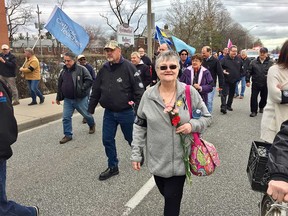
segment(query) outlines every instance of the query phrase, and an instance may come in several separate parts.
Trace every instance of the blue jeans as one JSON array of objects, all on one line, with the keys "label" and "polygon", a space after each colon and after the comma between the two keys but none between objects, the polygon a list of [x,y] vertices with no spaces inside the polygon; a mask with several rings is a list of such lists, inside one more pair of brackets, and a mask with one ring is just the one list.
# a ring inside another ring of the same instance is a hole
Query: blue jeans
[{"label": "blue jeans", "polygon": [[30,94],[31,97],[33,102],[37,102],[36,100],[36,96],[37,96],[41,99],[43,99],[43,95],[42,94],[38,88],[39,80],[27,80],[29,90]]},{"label": "blue jeans", "polygon": [[129,109],[119,112],[112,112],[111,110],[105,109],[104,115],[103,118],[102,139],[103,144],[105,148],[106,155],[108,158],[108,167],[112,168],[118,166],[117,152],[116,148],[115,137],[117,129],[119,123],[123,134],[126,141],[128,141],[129,145],[131,145],[132,141],[132,137],[134,118],[134,114],[133,109]]},{"label": "blue jeans", "polygon": [[72,132],[72,117],[75,109],[87,120],[87,124],[91,127],[95,125],[95,122],[93,117],[88,111],[88,96],[87,96],[83,98],[73,99],[64,98],[63,115],[63,121],[62,119],[63,125],[64,135],[68,137],[72,137],[73,133]]},{"label": "blue jeans", "polygon": [[19,204],[12,201],[8,201],[6,195],[6,160],[0,159],[0,215],[3,216],[35,216],[36,214],[36,210],[34,209],[36,208],[23,206]]},{"label": "blue jeans", "polygon": [[240,96],[244,96],[244,94],[246,86],[246,77],[244,76],[242,77],[241,78],[236,84],[235,93],[236,96],[239,96],[238,86],[240,81],[241,81],[241,91]]},{"label": "blue jeans", "polygon": [[216,87],[213,87],[213,90],[209,93],[208,93],[207,108],[210,113],[212,113],[213,107],[213,102],[216,90]]}]

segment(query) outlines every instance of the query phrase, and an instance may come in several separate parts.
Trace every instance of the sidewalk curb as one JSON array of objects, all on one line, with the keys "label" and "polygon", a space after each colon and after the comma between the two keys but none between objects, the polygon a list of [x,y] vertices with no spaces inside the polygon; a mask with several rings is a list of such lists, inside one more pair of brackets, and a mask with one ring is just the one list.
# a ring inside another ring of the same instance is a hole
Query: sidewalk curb
[{"label": "sidewalk curb", "polygon": [[35,120],[19,124],[18,125],[18,131],[20,132],[31,129],[35,127],[37,127],[51,122],[62,118],[62,113],[57,113],[52,115],[39,118],[33,119]]}]

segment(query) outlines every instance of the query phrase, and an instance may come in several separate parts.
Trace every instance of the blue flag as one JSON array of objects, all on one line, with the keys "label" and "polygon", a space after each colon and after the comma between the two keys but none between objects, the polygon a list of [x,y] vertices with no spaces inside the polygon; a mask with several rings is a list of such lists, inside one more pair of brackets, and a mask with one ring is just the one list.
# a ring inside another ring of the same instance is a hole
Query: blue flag
[{"label": "blue flag", "polygon": [[45,28],[59,41],[69,48],[73,53],[77,55],[81,54],[87,45],[89,41],[89,36],[83,27],[76,23],[67,16],[59,7],[55,6],[53,11],[44,27]]},{"label": "blue flag", "polygon": [[174,45],[175,47],[177,52],[179,52],[183,49],[189,50],[187,51],[191,54],[189,55],[193,55],[195,53],[196,49],[194,47],[190,46],[183,41],[178,38],[174,36],[172,36],[172,41],[173,39]]},{"label": "blue flag", "polygon": [[156,26],[156,30],[154,38],[156,40],[158,40],[159,44],[161,44],[165,43],[171,45],[172,45],[172,43],[167,37],[165,33],[163,35],[163,33],[158,26]]}]

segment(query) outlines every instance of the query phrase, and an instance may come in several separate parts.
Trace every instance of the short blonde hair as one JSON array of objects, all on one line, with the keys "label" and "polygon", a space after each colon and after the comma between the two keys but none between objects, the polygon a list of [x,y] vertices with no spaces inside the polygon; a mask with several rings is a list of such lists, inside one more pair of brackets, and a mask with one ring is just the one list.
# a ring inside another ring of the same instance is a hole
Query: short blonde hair
[{"label": "short blonde hair", "polygon": [[136,52],[132,52],[131,55],[132,56],[138,56],[136,57],[141,58],[140,53],[135,51]]},{"label": "short blonde hair", "polygon": [[32,55],[34,55],[34,50],[30,48],[27,48],[23,51],[30,53]]}]

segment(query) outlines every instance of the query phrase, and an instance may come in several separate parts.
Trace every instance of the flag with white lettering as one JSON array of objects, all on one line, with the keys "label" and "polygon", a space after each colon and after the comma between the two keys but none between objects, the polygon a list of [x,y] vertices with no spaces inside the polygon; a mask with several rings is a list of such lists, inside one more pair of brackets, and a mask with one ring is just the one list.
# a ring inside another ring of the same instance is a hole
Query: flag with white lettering
[{"label": "flag with white lettering", "polygon": [[77,55],[81,54],[87,45],[89,41],[89,36],[83,27],[78,24],[71,19],[57,6],[55,6],[53,11],[44,27],[46,29],[59,41],[69,48],[73,53]]}]

